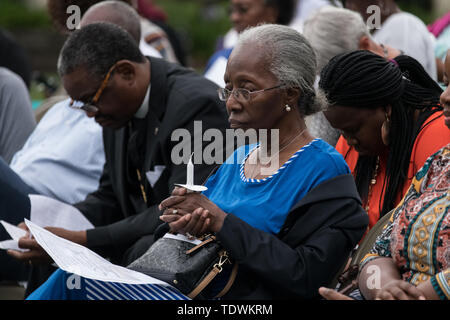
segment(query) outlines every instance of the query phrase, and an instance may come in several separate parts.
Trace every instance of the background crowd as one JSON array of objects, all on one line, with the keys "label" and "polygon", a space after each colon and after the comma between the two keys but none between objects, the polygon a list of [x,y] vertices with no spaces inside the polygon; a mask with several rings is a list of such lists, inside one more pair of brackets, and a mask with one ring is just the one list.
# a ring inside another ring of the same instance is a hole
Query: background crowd
[{"label": "background crowd", "polygon": [[[225,0],[229,21],[215,40],[208,58],[193,59],[195,41],[171,24],[170,15],[158,1],[142,0],[106,1],[84,0],[46,0],[46,10],[62,41],[55,63],[58,81],[51,83],[32,68],[28,53],[7,29],[0,29],[0,219],[18,225],[30,216],[30,194],[43,195],[75,206],[95,227],[83,231],[49,228],[56,235],[87,247],[125,267],[137,259],[166,231],[201,236],[204,232],[214,233],[240,268],[233,286],[222,298],[229,299],[319,298],[334,299],[448,299],[450,295],[449,183],[450,157],[450,12],[441,12],[428,24],[393,0],[290,0]],[[195,164],[196,184],[205,183],[209,190],[201,194],[188,194],[173,184],[187,180],[185,166],[171,162],[172,131],[181,128],[194,133],[194,121],[202,121],[203,129],[279,129],[280,147],[277,153],[280,165],[273,169],[262,158],[263,143],[238,147],[223,165]],[[25,284],[28,299],[109,299],[118,295],[130,299],[147,288],[133,285],[98,284],[83,278],[83,291],[64,290],[67,274],[53,266],[50,258],[34,239],[22,238],[18,245],[29,251],[0,251],[0,282]],[[360,262],[356,286],[350,296],[340,293],[335,281],[361,242],[383,222],[376,241]],[[375,266],[382,270],[380,289],[367,286],[368,269]],[[78,5],[81,21],[75,30],[70,29],[68,6]],[[202,296],[212,299],[222,288],[223,278],[218,276]],[[47,90],[43,100],[33,107],[33,88],[39,80]],[[366,9],[373,4],[379,9],[377,19]],[[8,238],[7,232],[0,230],[0,241]],[[372,21],[380,23],[376,29],[370,28]],[[108,293],[99,289],[108,286]]]}]

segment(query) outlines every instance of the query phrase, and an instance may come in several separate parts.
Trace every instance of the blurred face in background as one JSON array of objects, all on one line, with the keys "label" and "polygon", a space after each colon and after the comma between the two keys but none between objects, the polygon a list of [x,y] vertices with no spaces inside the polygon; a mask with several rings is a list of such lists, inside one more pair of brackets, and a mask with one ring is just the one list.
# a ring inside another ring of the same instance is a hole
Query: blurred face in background
[{"label": "blurred face in background", "polygon": [[246,29],[246,28],[255,26],[259,24],[266,23],[276,23],[278,15],[277,9],[271,6],[266,5],[264,0],[231,0],[230,19],[235,29],[239,33]]},{"label": "blurred face in background", "polygon": [[444,109],[443,114],[444,112],[445,122],[446,126],[450,128],[450,74],[450,49],[447,53],[445,61],[444,70],[444,83],[447,87],[445,91],[441,94],[440,101]]},{"label": "blurred face in background", "polygon": [[360,13],[365,21],[367,21],[367,20],[371,14],[367,13],[367,8],[372,5],[383,6],[382,2],[384,1],[374,0],[345,0],[344,3],[344,7],[347,9]]}]

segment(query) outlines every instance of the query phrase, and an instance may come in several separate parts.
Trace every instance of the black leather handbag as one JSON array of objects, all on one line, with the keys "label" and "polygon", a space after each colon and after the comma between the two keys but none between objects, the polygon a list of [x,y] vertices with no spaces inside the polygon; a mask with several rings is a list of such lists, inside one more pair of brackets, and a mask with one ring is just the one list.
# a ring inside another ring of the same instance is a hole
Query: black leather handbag
[{"label": "black leather handbag", "polygon": [[[199,295],[214,278],[221,272],[225,263],[231,263],[230,259],[227,253],[213,235],[208,235],[194,241],[190,240],[184,236],[166,234],[164,237],[160,238],[139,258],[130,264],[127,268],[140,272],[168,283],[175,287],[190,298],[203,297]],[[235,262],[228,282],[221,292],[213,298],[222,297],[230,288],[236,276],[237,270],[237,265]]]}]

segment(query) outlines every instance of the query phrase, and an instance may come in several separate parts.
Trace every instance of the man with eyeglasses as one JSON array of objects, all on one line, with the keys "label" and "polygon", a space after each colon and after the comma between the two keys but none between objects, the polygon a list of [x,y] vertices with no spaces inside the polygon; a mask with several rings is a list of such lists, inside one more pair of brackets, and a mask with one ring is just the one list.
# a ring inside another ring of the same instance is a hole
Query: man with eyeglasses
[{"label": "man with eyeglasses", "polygon": [[[86,117],[85,112],[69,108],[71,101],[64,96],[51,97],[46,103],[50,107],[26,141],[22,149],[15,153],[9,165],[5,162],[0,162],[0,215],[0,219],[16,225],[22,222],[24,218],[30,218],[29,214],[30,201],[26,195],[30,194],[37,194],[52,198],[69,204],[73,204],[84,200],[89,193],[97,190],[105,161],[102,137],[102,128],[92,119]],[[141,36],[140,18],[135,9],[124,2],[118,1],[103,1],[87,9],[80,23],[80,27],[97,22],[109,22],[124,28],[138,44]],[[0,281],[25,281],[28,277],[27,271],[28,266],[11,259],[4,251],[0,249]],[[152,52],[150,46],[144,47],[141,42],[139,46],[143,54],[158,57],[162,57],[154,48]],[[0,242],[10,238],[6,231],[0,226]],[[25,207],[29,207],[25,211],[21,209]]]},{"label": "man with eyeglasses", "polygon": [[[178,143],[171,140],[172,131],[182,128],[188,130],[193,138],[194,121],[202,121],[203,129],[216,128],[224,132],[228,125],[225,106],[217,97],[217,86],[193,71],[160,59],[144,57],[130,35],[122,29],[109,23],[96,23],[82,27],[68,38],[61,52],[58,68],[64,87],[72,99],[71,106],[83,110],[103,127],[103,137],[106,162],[98,190],[92,193],[83,201],[75,205],[96,228],[78,232],[62,229],[54,230],[59,236],[88,247],[119,264],[126,265],[144,253],[153,242],[153,233],[161,222],[158,204],[170,195],[175,183],[186,182],[186,165],[173,165],[171,158],[172,147]],[[46,255],[33,239],[21,239],[19,245],[32,250],[24,253],[14,252],[14,257],[22,261],[49,262]],[[213,169],[213,165],[195,164],[195,183],[201,184]],[[45,277],[41,276],[39,281],[34,281],[28,290],[33,290]]]}]

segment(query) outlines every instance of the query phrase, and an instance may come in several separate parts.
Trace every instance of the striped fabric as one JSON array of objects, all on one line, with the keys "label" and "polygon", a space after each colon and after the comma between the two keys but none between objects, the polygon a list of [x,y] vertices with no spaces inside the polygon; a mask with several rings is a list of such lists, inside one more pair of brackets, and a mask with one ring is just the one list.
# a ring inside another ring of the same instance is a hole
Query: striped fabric
[{"label": "striped fabric", "polygon": [[175,289],[169,286],[165,286],[153,284],[128,284],[108,282],[101,281],[85,278],[85,282],[86,296],[87,300],[189,300],[189,298],[185,296]]},{"label": "striped fabric", "polygon": [[247,155],[243,160],[240,167],[240,176],[242,181],[247,182],[254,183],[258,183],[263,182],[269,179],[270,179],[276,175],[281,171],[298,156],[302,152],[311,145],[315,142],[319,140],[318,139],[314,139],[308,144],[304,146],[291,156],[289,160],[284,163],[274,174],[263,179],[256,179],[246,178],[244,170],[246,159],[250,156],[253,151],[259,147],[258,143]]}]

